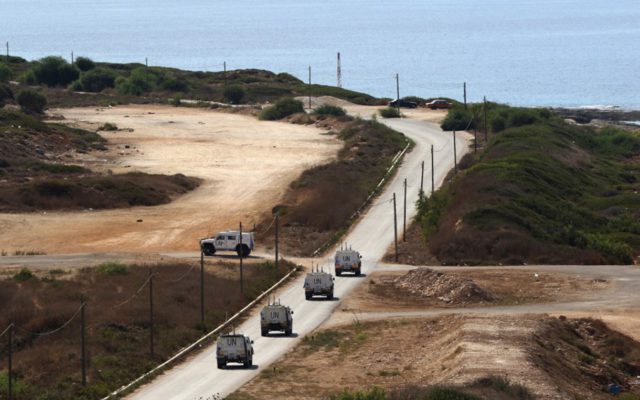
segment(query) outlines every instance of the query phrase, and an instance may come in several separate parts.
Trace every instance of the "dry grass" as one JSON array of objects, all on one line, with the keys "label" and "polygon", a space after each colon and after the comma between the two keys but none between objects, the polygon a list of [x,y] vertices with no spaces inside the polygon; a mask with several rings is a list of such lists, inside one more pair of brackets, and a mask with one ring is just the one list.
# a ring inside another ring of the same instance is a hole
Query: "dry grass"
[{"label": "dry grass", "polygon": [[[84,269],[74,275],[66,275],[56,272],[26,279],[6,279],[0,282],[0,325],[3,330],[11,321],[22,328],[16,330],[14,361],[16,376],[27,389],[16,399],[32,399],[47,392],[43,399],[92,399],[106,395],[110,391],[136,377],[200,336],[202,331],[200,323],[200,281],[199,266],[190,264],[131,266],[109,263],[98,268]],[[294,266],[284,261],[277,271],[271,262],[245,265],[245,294],[240,293],[237,266],[221,264],[206,265],[205,291],[206,329],[218,325],[279,279]],[[89,384],[87,388],[80,388],[80,319],[76,318],[63,330],[51,336],[37,337],[26,332],[44,332],[58,327],[70,318],[78,308],[83,296],[87,302]],[[149,270],[154,272],[155,357],[149,356],[149,290],[147,285],[135,298],[130,298],[148,278]],[[0,365],[6,365],[7,350],[3,347],[0,357]],[[229,270],[221,275],[219,269]]]}]

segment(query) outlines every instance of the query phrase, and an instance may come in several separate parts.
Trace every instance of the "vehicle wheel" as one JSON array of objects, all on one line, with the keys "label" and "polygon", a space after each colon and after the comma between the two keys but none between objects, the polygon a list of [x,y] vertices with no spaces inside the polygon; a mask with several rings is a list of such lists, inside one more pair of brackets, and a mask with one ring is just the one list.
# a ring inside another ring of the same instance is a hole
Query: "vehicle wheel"
[{"label": "vehicle wheel", "polygon": [[269,332],[267,329],[261,329],[261,336],[267,336]]},{"label": "vehicle wheel", "polygon": [[359,269],[355,270],[355,276],[361,276],[361,271],[362,270]]},{"label": "vehicle wheel", "polygon": [[218,369],[224,369],[226,366],[226,362],[223,360],[219,360],[218,359],[217,364]]},{"label": "vehicle wheel", "polygon": [[328,294],[327,298],[328,300],[332,300],[334,296],[333,291],[333,290]]},{"label": "vehicle wheel", "polygon": [[292,327],[289,327],[289,328],[285,330],[285,335],[288,336],[292,336]]},{"label": "vehicle wheel", "polygon": [[247,358],[243,363],[243,366],[246,368],[250,368],[252,364],[252,362],[251,358]]},{"label": "vehicle wheel", "polygon": [[312,298],[312,294],[310,293],[305,293],[305,296],[306,300],[310,300]]},{"label": "vehicle wheel", "polygon": [[335,271],[336,276],[341,276],[342,272],[338,270]]},{"label": "vehicle wheel", "polygon": [[251,251],[248,246],[247,246],[243,244],[241,249],[240,245],[236,247],[236,252],[239,258],[241,256],[244,258],[249,256],[251,252]]}]

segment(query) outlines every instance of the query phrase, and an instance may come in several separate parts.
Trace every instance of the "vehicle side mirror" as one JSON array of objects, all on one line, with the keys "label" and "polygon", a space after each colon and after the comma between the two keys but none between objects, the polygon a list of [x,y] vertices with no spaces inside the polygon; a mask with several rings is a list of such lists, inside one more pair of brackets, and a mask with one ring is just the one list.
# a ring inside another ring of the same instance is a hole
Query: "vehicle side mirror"
[{"label": "vehicle side mirror", "polygon": [[255,343],[253,342],[255,341],[251,340],[251,344]]},{"label": "vehicle side mirror", "polygon": [[362,259],[362,255],[359,255],[359,258]]},{"label": "vehicle side mirror", "polygon": [[332,280],[335,281],[335,277],[332,277]]},{"label": "vehicle side mirror", "polygon": [[290,313],[293,315],[294,313],[293,309]]}]

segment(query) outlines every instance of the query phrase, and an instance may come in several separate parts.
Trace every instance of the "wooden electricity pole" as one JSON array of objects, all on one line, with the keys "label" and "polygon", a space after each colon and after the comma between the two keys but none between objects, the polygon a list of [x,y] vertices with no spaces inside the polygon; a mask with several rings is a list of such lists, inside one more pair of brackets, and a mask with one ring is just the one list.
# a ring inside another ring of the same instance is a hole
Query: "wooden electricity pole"
[{"label": "wooden electricity pole", "polygon": [[454,176],[457,175],[457,161],[456,142],[456,132],[454,129],[453,134],[453,146],[454,164]]},{"label": "wooden electricity pole", "polygon": [[396,82],[397,96],[396,103],[398,115],[400,116],[400,103],[399,84],[399,74],[396,74]]},{"label": "wooden electricity pole", "polygon": [[227,70],[226,61],[224,61],[223,64],[223,71],[224,85],[226,88],[227,84]]},{"label": "wooden electricity pole", "polygon": [[205,317],[204,294],[204,252],[201,247],[200,262],[200,313],[201,327],[204,333],[206,332],[205,323]]},{"label": "wooden electricity pole", "polygon": [[9,327],[8,338],[8,399],[13,400],[12,378],[13,372],[12,358],[13,346],[14,326],[12,322]]},{"label": "wooden electricity pole", "polygon": [[309,66],[308,69],[308,107],[310,111],[312,107],[311,106],[311,66]]},{"label": "wooden electricity pole", "polygon": [[239,231],[240,239],[239,244],[240,248],[239,252],[240,258],[240,285],[241,293],[244,293],[243,282],[243,258],[244,252],[243,247],[242,226],[242,222],[240,222],[239,225]]},{"label": "wooden electricity pole", "polygon": [[404,182],[404,195],[403,216],[403,242],[406,241],[406,221],[407,201],[407,180],[405,177]]},{"label": "wooden electricity pole", "polygon": [[464,103],[465,111],[467,108],[467,96],[466,83],[465,81],[463,85],[464,99]]},{"label": "wooden electricity pole", "polygon": [[477,146],[478,148],[477,141],[477,124],[475,111],[474,109],[473,116],[474,134],[474,154],[477,153]]},{"label": "wooden electricity pole", "polygon": [[432,189],[431,192],[433,196],[435,186],[434,181],[435,183],[434,174],[434,149],[432,144],[431,147],[431,185]]},{"label": "wooden electricity pole", "polygon": [[397,227],[397,222],[396,201],[396,196],[394,192],[393,196],[393,200],[394,218],[394,233],[395,253],[395,261],[398,262],[398,248]]},{"label": "wooden electricity pole", "polygon": [[420,197],[424,196],[423,186],[424,176],[424,161],[422,161],[421,166],[421,176],[420,187],[420,191],[419,195]]},{"label": "wooden electricity pole", "polygon": [[486,97],[485,95],[483,99],[484,119],[484,127],[485,143],[489,142],[488,141],[488,137],[487,120],[487,106]]}]

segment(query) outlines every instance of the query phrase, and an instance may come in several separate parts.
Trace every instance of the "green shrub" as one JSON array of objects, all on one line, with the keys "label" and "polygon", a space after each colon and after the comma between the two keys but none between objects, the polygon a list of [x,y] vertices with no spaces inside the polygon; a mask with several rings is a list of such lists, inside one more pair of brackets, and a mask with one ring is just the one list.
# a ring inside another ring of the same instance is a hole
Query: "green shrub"
[{"label": "green shrub", "polygon": [[0,84],[0,109],[4,105],[7,100],[9,100],[13,99],[13,93],[8,85]]},{"label": "green shrub", "polygon": [[75,63],[75,64],[80,71],[88,71],[94,69],[96,65],[95,65],[94,61],[87,57],[83,57],[81,56],[76,58]]},{"label": "green shrub", "polygon": [[313,111],[313,114],[320,115],[329,115],[338,117],[345,116],[347,112],[343,108],[336,106],[329,105],[325,104],[317,108]]},{"label": "green shrub", "polygon": [[262,110],[262,111],[259,115],[259,119],[264,120],[277,120],[296,113],[304,112],[304,108],[303,103],[299,101],[292,98],[282,98],[276,102],[273,106],[268,107]]},{"label": "green shrub", "polygon": [[33,278],[34,278],[34,274],[29,270],[23,267],[20,271],[13,276],[13,279],[19,282],[24,282]]},{"label": "green shrub", "polygon": [[47,103],[46,99],[43,95],[36,91],[31,89],[27,89],[20,92],[17,97],[17,101],[23,111],[29,113],[35,113],[42,114]]},{"label": "green shrub", "polygon": [[237,85],[231,85],[224,89],[223,95],[230,103],[235,104],[239,104],[245,96],[245,90],[241,86]]},{"label": "green shrub", "polygon": [[118,130],[118,128],[116,124],[114,123],[107,122],[98,128],[98,130],[107,131],[114,131]]},{"label": "green shrub", "polygon": [[446,131],[461,130],[470,129],[474,127],[473,122],[473,114],[470,109],[466,109],[462,106],[454,106],[448,113],[441,125],[441,128]]},{"label": "green shrub", "polygon": [[153,70],[144,67],[140,67],[133,70],[128,78],[122,80],[116,79],[116,86],[119,92],[123,94],[138,96],[151,91],[156,87],[159,78],[159,74]]},{"label": "green shrub", "polygon": [[178,79],[174,78],[170,78],[163,81],[161,85],[162,89],[167,91],[176,92],[189,92],[189,85],[185,81]]},{"label": "green shrub", "polygon": [[513,127],[517,127],[525,125],[529,125],[534,123],[537,121],[536,112],[532,110],[517,109],[511,113],[509,120],[509,125]]},{"label": "green shrub", "polygon": [[107,88],[111,88],[115,87],[115,81],[116,77],[112,72],[102,69],[93,69],[93,70],[83,73],[78,81],[80,85],[81,90],[89,92],[100,92]]},{"label": "green shrub", "polygon": [[400,118],[400,113],[397,108],[393,107],[388,107],[379,110],[380,115],[385,118]]},{"label": "green shrub", "polygon": [[496,133],[499,132],[503,131],[507,126],[507,122],[504,117],[500,116],[497,116],[491,120],[491,131]]},{"label": "green shrub", "polygon": [[61,85],[66,86],[78,78],[79,74],[79,70],[75,66],[71,65],[61,57],[51,56],[40,59],[34,64],[27,76],[27,83],[32,84],[45,84],[49,86],[56,86]]},{"label": "green shrub", "polygon": [[116,262],[105,262],[107,263],[100,264],[97,268],[98,272],[107,275],[124,275],[129,273],[129,267],[124,264]]},{"label": "green shrub", "polygon": [[12,75],[12,71],[11,70],[6,64],[2,63],[0,63],[0,82],[6,82],[10,80]]}]

